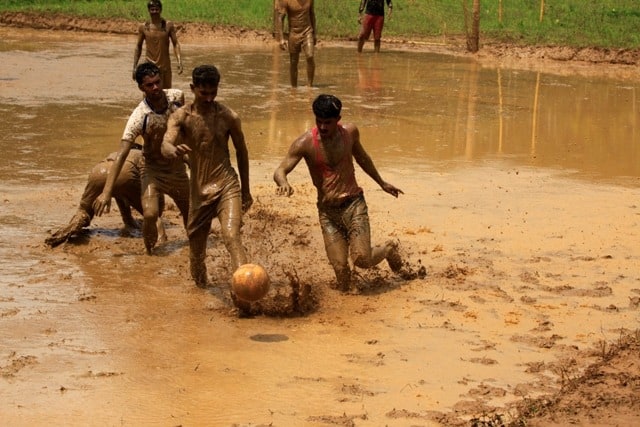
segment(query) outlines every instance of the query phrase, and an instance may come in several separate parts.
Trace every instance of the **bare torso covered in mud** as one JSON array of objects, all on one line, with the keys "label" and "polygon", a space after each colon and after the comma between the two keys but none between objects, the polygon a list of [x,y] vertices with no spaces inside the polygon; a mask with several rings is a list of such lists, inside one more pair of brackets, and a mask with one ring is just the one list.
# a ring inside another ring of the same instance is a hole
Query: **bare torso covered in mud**
[{"label": "bare torso covered in mud", "polygon": [[305,154],[304,158],[309,170],[313,183],[317,190],[318,200],[318,206],[339,206],[345,202],[359,196],[362,192],[356,181],[354,166],[352,158],[353,140],[352,133],[354,129],[352,125],[345,126],[339,126],[333,141],[326,143],[319,137],[317,128],[311,129],[305,136]]},{"label": "bare torso covered in mud", "polygon": [[230,161],[228,140],[239,127],[239,118],[235,112],[216,101],[214,106],[203,116],[193,111],[194,106],[190,103],[175,112],[170,118],[165,139],[173,140],[176,136],[191,149],[190,158],[191,178],[190,182],[191,202],[190,209],[191,213],[198,211],[201,207],[219,202],[240,195],[240,186],[238,176]]},{"label": "bare torso covered in mud", "polygon": [[[298,81],[298,64],[300,52],[304,52],[307,63],[307,82],[309,86],[313,85],[315,73],[315,61],[314,61],[316,38],[316,24],[313,4],[313,0],[278,0],[276,3],[276,12],[277,16],[275,28],[275,37],[282,50],[287,50],[287,43],[290,56],[290,81],[292,87],[297,87]],[[284,41],[284,21],[285,15],[288,19],[289,27],[289,32],[288,41]]]},{"label": "bare torso covered in mud", "polygon": [[[141,214],[142,210],[140,188],[140,172],[144,162],[141,150],[137,149],[132,149],[128,155],[121,171],[114,185],[113,196],[116,200],[122,200]],[[102,193],[104,185],[106,181],[106,177],[111,165],[115,160],[117,153],[115,152],[109,154],[105,159],[92,168],[88,178],[88,182],[80,202],[80,208],[88,213],[91,219],[93,217],[93,203],[98,196]]]},{"label": "bare torso covered in mud", "polygon": [[313,16],[313,0],[279,0],[278,5],[278,12],[282,15],[288,15],[289,31],[289,37],[290,43],[304,39],[308,34],[313,33],[314,29]]},{"label": "bare torso covered in mud", "polygon": [[[91,169],[84,191],[81,197],[77,211],[68,224],[55,231],[44,242],[53,248],[65,242],[84,228],[89,226],[95,214],[93,204],[98,197],[102,194],[110,168],[117,156],[117,152],[113,152]],[[136,148],[130,151],[114,184],[112,195],[116,201],[126,230],[139,228],[138,224],[131,215],[132,208],[142,215],[143,211],[141,197],[141,182],[140,173],[144,162],[141,150]],[[157,226],[162,239],[166,241],[166,234],[161,220],[157,221]],[[160,195],[158,201],[161,215],[164,205],[164,198]]]}]

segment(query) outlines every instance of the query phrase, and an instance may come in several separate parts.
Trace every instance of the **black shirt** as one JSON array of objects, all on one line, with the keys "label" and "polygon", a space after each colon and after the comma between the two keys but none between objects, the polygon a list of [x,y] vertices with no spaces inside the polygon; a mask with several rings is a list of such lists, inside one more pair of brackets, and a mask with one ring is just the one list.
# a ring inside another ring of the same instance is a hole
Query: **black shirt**
[{"label": "black shirt", "polygon": [[386,1],[388,7],[391,8],[393,7],[392,0],[361,0],[359,11],[361,14],[364,10],[366,14],[370,15],[379,16],[384,16],[384,2]]}]

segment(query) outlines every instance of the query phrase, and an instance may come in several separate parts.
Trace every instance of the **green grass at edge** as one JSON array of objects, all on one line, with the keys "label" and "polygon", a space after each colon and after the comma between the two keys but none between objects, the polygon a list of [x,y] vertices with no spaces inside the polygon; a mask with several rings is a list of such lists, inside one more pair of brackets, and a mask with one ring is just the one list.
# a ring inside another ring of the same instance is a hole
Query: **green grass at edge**
[{"label": "green grass at edge", "polygon": [[[542,22],[540,18],[540,0],[482,0],[481,5],[481,36],[492,40],[513,42],[524,45],[555,45],[621,48],[640,48],[640,0],[562,0],[546,1]],[[472,0],[394,0],[393,17],[385,23],[384,37],[405,38],[422,38],[464,35],[464,22],[463,3],[470,9]],[[273,23],[273,0],[164,0],[163,16],[177,22],[198,22],[271,31]],[[57,13],[99,18],[123,18],[138,21],[147,19],[146,0],[0,0],[0,12],[11,11]],[[319,36],[325,38],[355,38],[358,32],[357,15],[359,0],[314,0]]]}]

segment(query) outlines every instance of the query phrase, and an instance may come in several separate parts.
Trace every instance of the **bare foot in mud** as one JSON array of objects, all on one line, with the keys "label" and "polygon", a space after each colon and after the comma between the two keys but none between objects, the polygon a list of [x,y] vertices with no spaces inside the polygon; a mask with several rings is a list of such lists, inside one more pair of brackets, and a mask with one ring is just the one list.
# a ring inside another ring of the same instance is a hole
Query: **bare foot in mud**
[{"label": "bare foot in mud", "polygon": [[139,234],[140,228],[141,230],[141,226],[135,219],[133,223],[125,223],[125,225],[120,232],[120,235],[124,237],[133,237]]},{"label": "bare foot in mud", "polygon": [[246,318],[253,317],[251,310],[251,304],[248,302],[242,300],[237,297],[234,292],[230,292],[231,299],[235,307],[233,312],[240,318]]},{"label": "bare foot in mud", "polygon": [[390,240],[386,242],[386,245],[389,249],[386,259],[388,263],[391,270],[395,273],[399,272],[403,265],[403,261],[400,252],[399,248],[400,244],[397,240]]},{"label": "bare foot in mud", "polygon": [[205,277],[201,277],[197,279],[194,280],[196,286],[201,289],[205,289],[209,288],[209,283],[208,279],[205,274]]},{"label": "bare foot in mud", "polygon": [[402,255],[402,249],[398,240],[391,240],[386,243],[391,248],[387,257],[387,261],[391,270],[400,277],[405,280],[423,279],[427,275],[426,268],[419,263],[417,266],[412,266],[410,262],[406,261],[407,257]]}]

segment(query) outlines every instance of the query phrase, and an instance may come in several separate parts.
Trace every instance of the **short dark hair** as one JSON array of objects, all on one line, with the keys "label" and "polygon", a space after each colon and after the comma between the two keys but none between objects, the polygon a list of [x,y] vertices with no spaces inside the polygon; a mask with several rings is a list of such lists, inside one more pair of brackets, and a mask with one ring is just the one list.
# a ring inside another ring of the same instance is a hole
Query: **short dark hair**
[{"label": "short dark hair", "polygon": [[158,7],[161,11],[162,9],[162,4],[160,0],[149,0],[147,4],[147,8],[149,9],[154,6]]},{"label": "short dark hair", "polygon": [[201,65],[193,69],[192,75],[193,86],[200,86],[207,85],[218,86],[220,79],[220,74],[217,68],[213,65]]},{"label": "short dark hair", "polygon": [[159,67],[153,63],[149,62],[145,62],[140,64],[136,67],[135,74],[136,81],[139,85],[143,83],[144,78],[148,76],[152,77],[161,73]]},{"label": "short dark hair", "polygon": [[332,95],[325,94],[321,94],[314,100],[312,105],[313,111],[316,117],[324,119],[335,118],[341,117],[340,116],[342,105],[341,101],[336,97]]}]

